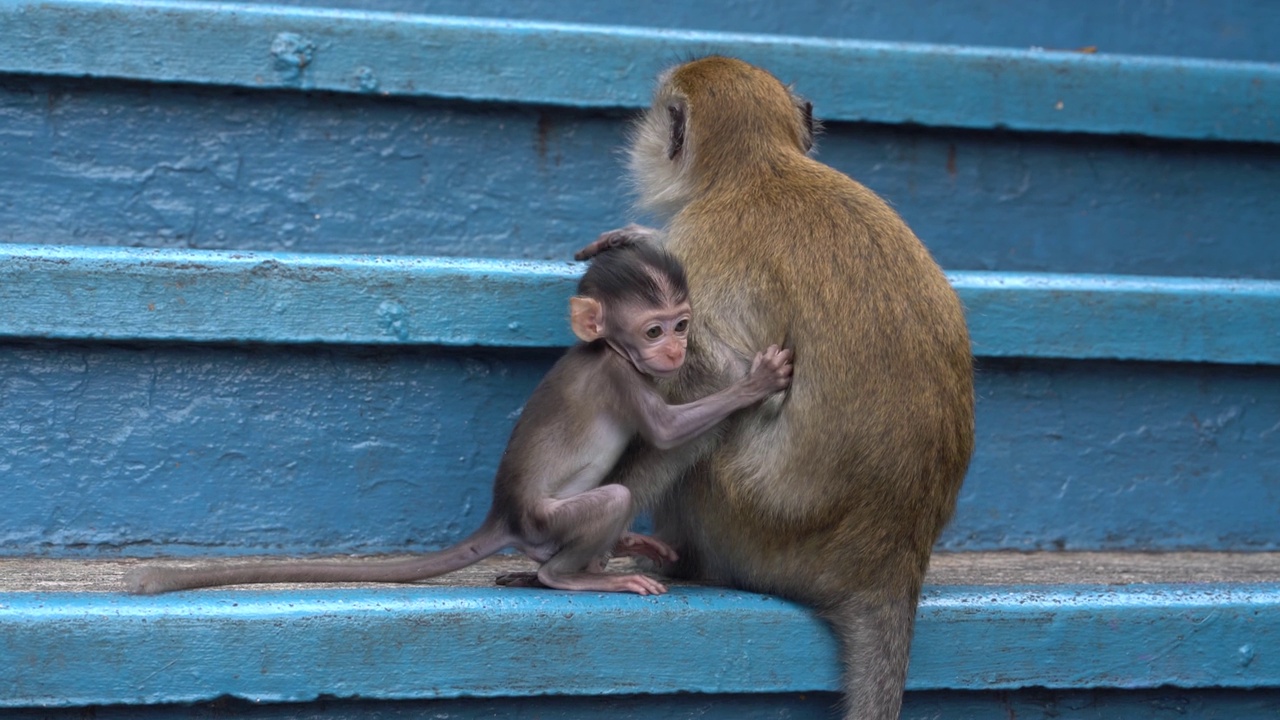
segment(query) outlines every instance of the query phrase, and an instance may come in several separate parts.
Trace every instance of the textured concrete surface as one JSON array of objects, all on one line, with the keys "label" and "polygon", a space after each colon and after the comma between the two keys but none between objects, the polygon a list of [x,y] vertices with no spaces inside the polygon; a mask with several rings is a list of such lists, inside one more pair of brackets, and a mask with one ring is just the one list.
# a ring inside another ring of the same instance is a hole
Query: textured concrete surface
[{"label": "textured concrete surface", "polygon": [[[1154,553],[1063,552],[1018,553],[1014,552],[939,553],[934,555],[926,583],[933,585],[1029,586],[1034,585],[1114,585],[1192,583],[1216,584],[1235,583],[1280,583],[1280,553],[1188,552]],[[143,564],[182,567],[208,562],[220,564],[249,564],[279,559],[275,556],[258,556],[231,560],[214,558],[150,559],[94,559],[0,558],[0,593],[25,592],[118,592],[123,588],[122,577],[128,570]],[[520,555],[497,555],[462,571],[414,584],[430,587],[492,587],[498,574],[535,570],[537,565]],[[634,568],[629,560],[613,560],[609,571],[620,572]],[[351,560],[352,556],[328,556],[324,559],[341,562]],[[327,587],[350,588],[361,584],[323,584]],[[271,585],[258,588],[296,588],[300,585]],[[390,554],[379,558],[404,557]],[[677,587],[691,583],[674,582]]]}]

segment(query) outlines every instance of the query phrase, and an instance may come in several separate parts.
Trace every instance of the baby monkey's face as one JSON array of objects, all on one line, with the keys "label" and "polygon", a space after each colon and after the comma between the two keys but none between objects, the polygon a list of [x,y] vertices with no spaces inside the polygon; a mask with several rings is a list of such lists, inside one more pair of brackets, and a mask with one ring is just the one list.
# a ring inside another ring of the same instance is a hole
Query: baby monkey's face
[{"label": "baby monkey's face", "polygon": [[687,301],[667,307],[657,308],[628,307],[624,312],[630,318],[621,337],[616,339],[623,347],[640,372],[656,377],[667,377],[679,370],[685,360],[689,328],[692,317],[692,309]]}]

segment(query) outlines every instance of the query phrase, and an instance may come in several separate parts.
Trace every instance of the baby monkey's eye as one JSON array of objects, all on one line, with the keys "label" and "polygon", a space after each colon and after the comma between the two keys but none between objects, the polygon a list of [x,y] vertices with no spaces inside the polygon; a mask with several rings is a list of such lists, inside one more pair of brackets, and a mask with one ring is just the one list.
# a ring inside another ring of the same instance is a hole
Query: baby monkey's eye
[{"label": "baby monkey's eye", "polygon": [[648,328],[645,332],[646,337],[649,339],[658,339],[662,334],[662,330],[661,326],[656,325]]},{"label": "baby monkey's eye", "polygon": [[689,321],[688,319],[680,319],[675,326],[675,331],[679,333],[683,333],[688,329]]}]

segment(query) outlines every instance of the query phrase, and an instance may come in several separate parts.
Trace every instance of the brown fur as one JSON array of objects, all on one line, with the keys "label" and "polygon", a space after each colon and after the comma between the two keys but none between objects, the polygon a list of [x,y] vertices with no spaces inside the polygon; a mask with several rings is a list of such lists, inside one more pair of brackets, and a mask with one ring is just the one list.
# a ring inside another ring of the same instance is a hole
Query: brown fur
[{"label": "brown fur", "polygon": [[[769,73],[732,58],[710,57],[681,65],[663,76],[651,110],[636,128],[631,164],[646,206],[668,215],[667,247],[684,262],[697,307],[685,369],[669,390],[675,400],[696,397],[741,375],[755,348],[780,343],[794,350],[795,377],[785,400],[730,419],[717,435],[676,454],[636,453],[618,477],[654,509],[658,533],[681,553],[680,573],[790,597],[814,606],[831,622],[843,644],[848,718],[894,718],[899,713],[915,610],[932,546],[950,516],[972,452],[974,428],[972,357],[962,307],[943,273],[901,218],[869,189],[805,154],[812,141],[805,106]],[[670,154],[672,116],[686,121],[679,152]]]}]

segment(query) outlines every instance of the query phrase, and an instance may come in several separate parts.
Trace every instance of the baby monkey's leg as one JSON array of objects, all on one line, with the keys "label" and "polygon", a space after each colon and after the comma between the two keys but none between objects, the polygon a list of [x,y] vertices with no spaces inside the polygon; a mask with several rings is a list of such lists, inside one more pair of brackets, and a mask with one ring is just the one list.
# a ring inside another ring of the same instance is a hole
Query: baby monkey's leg
[{"label": "baby monkey's leg", "polygon": [[[632,592],[643,595],[666,593],[664,584],[641,574],[610,574],[602,572],[604,560],[610,552],[622,547],[626,553],[674,559],[674,551],[658,540],[625,532],[632,519],[632,505],[629,491],[621,485],[605,485],[565,499],[548,501],[543,505],[544,521],[552,537],[559,539],[560,548],[539,570],[536,576],[538,582],[547,587],[565,590],[617,592]],[[511,586],[530,586],[528,578],[512,574],[499,578],[499,584]]]}]

